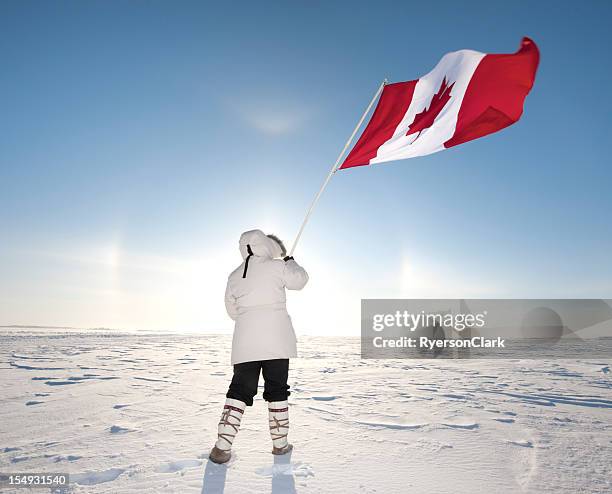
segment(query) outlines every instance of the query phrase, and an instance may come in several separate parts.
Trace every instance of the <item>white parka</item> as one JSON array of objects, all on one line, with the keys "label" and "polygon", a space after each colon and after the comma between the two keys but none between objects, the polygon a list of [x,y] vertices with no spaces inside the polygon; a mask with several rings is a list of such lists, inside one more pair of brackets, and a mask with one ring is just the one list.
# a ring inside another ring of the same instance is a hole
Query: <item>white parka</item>
[{"label": "white parka", "polygon": [[286,296],[285,289],[300,290],[306,285],[308,278],[306,271],[293,260],[284,261],[278,258],[282,255],[281,249],[277,242],[269,238],[261,230],[252,230],[242,234],[239,243],[240,252],[244,260],[242,264],[230,274],[226,288],[225,303],[228,314],[235,322],[231,360],[232,365],[243,362],[295,357],[297,354],[295,334],[290,317],[286,309]]}]

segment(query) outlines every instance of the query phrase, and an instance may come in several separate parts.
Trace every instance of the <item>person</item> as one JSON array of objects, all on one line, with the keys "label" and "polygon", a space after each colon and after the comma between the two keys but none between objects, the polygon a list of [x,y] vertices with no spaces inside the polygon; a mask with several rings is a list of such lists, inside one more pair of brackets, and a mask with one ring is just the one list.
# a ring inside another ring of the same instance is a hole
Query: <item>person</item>
[{"label": "person", "polygon": [[242,233],[239,243],[240,252],[243,258],[242,264],[229,275],[225,295],[225,303],[228,314],[235,322],[232,345],[231,360],[233,375],[219,424],[217,440],[208,457],[215,463],[225,463],[230,459],[232,445],[247,406],[252,406],[257,391],[260,372],[265,380],[263,398],[268,402],[269,428],[273,445],[272,453],[276,455],[286,454],[293,449],[287,438],[289,427],[288,398],[290,394],[288,381],[289,359],[297,356],[296,339],[291,319],[286,308],[286,289],[301,290],[308,281],[308,273],[291,257],[286,256],[286,250],[281,240],[274,235],[267,235],[258,229]]}]

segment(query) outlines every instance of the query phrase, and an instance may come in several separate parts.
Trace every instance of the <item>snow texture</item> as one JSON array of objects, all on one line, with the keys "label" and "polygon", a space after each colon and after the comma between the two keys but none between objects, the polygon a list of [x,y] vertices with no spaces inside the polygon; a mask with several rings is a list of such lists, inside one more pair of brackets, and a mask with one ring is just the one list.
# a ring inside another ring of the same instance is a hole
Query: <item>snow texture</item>
[{"label": "snow texture", "polygon": [[222,335],[148,334],[92,331],[5,329],[0,335],[0,365],[2,380],[0,419],[0,472],[68,472],[72,482],[66,492],[83,493],[326,493],[475,493],[603,493],[612,491],[612,378],[609,360],[360,360],[358,338],[299,338],[300,358],[291,361],[290,438],[296,449],[289,455],[273,457],[267,427],[267,410],[260,394],[246,411],[229,465],[217,465],[207,460],[231,375],[229,360],[231,337]]}]

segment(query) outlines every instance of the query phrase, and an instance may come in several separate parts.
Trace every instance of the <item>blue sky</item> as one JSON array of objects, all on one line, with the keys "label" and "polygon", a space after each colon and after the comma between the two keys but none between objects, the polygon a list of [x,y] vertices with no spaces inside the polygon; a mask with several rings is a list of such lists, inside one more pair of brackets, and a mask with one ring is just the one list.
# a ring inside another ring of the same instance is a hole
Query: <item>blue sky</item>
[{"label": "blue sky", "polygon": [[541,51],[540,69],[521,121],[500,133],[427,157],[338,172],[319,203],[295,256],[311,272],[311,285],[288,300],[298,332],[358,334],[359,298],[408,297],[612,297],[611,169],[609,156],[612,66],[610,59],[612,8],[607,2],[377,2],[222,3],[141,1],[111,2],[5,2],[0,7],[0,107],[0,324],[36,324],[154,329],[215,330],[231,328],[221,302],[226,276],[240,261],[236,242],[241,231],[257,227],[277,233],[290,244],[312,198],[381,79],[410,80],[428,72],[444,53],[464,48],[493,53],[515,52],[523,35],[533,37]]}]

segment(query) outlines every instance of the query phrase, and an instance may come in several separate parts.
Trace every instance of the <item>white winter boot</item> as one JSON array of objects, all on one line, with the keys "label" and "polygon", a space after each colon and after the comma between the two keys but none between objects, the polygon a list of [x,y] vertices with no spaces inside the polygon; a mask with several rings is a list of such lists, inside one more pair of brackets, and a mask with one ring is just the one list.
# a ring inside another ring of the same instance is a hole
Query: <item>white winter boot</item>
[{"label": "white winter boot", "polygon": [[289,444],[287,438],[289,427],[288,400],[283,401],[269,402],[268,406],[269,410],[269,424],[270,432],[273,443],[273,447],[272,454],[279,455],[285,454],[291,451],[293,446]]},{"label": "white winter boot", "polygon": [[245,403],[235,399],[227,398],[224,407],[218,427],[218,438],[209,456],[212,461],[220,464],[229,461],[231,454],[231,449],[234,438],[238,432],[243,414],[246,406]]}]

